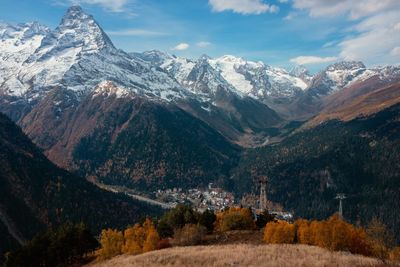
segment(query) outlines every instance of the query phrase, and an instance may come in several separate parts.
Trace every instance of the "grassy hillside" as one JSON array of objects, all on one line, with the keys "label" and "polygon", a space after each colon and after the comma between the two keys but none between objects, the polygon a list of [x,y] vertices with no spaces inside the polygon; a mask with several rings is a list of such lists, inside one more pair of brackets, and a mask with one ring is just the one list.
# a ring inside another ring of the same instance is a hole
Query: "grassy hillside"
[{"label": "grassy hillside", "polygon": [[237,245],[207,246],[181,247],[177,247],[151,252],[136,256],[120,256],[104,262],[90,264],[86,267],[128,267],[133,266],[138,267],[151,266],[155,267],[182,266],[192,267],[199,266],[203,267],[224,266],[306,266],[310,267],[315,266],[349,266],[353,267],[360,266],[383,266],[382,263],[375,259],[341,252],[331,252],[322,248],[303,245],[260,245],[241,244]]}]

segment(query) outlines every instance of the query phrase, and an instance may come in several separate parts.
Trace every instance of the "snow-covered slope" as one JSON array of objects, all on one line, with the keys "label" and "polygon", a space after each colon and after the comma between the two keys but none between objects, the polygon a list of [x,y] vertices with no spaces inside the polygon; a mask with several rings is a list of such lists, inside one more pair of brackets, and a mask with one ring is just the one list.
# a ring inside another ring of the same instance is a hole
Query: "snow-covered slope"
[{"label": "snow-covered slope", "polygon": [[[36,23],[32,23],[16,25],[0,24],[0,95],[9,103],[16,103],[20,106],[28,104],[28,110],[55,89],[65,90],[75,95],[77,101],[108,84],[130,95],[140,95],[149,99],[179,103],[191,101],[197,101],[202,107],[211,112],[210,106],[220,106],[227,112],[231,112],[233,103],[246,102],[244,98],[251,98],[263,105],[267,105],[282,115],[291,117],[304,102],[314,106],[321,99],[355,83],[375,77],[384,80],[389,80],[399,76],[399,68],[391,67],[368,69],[360,62],[341,62],[332,65],[312,77],[304,66],[297,66],[290,71],[280,68],[270,66],[262,62],[249,61],[239,57],[228,55],[217,58],[210,58],[205,55],[196,60],[186,59],[155,50],[141,53],[127,53],[116,48],[94,18],[86,13],[78,6],[72,6],[67,12],[56,29],[51,30]],[[313,114],[313,108],[306,114]]]},{"label": "snow-covered slope", "polygon": [[342,90],[353,85],[367,80],[373,77],[378,80],[384,83],[388,83],[392,80],[397,80],[400,76],[400,67],[391,66],[387,66],[371,68],[367,68],[362,62],[354,61],[346,61],[344,62],[339,62],[331,65],[313,77],[308,88],[308,93],[314,96],[327,96]]},{"label": "snow-covered slope", "polygon": [[23,64],[34,52],[40,45],[43,38],[49,33],[49,29],[35,22],[31,23],[14,25],[6,24],[0,24],[0,94],[5,94],[13,96],[22,96],[26,91],[25,87],[16,75],[21,68]]},{"label": "snow-covered slope", "polygon": [[197,60],[196,61],[171,55],[157,50],[153,50],[142,53],[137,53],[131,54],[142,59],[151,65],[162,69],[172,77],[176,79],[182,87],[183,87],[202,101],[213,101],[214,97],[218,90],[224,90],[237,95],[237,96],[242,98],[243,94],[224,78],[219,71],[211,66],[211,60],[208,56],[204,55]]},{"label": "snow-covered slope", "polygon": [[257,99],[264,100],[269,97],[293,97],[297,92],[307,88],[307,83],[300,78],[292,75],[285,70],[280,68],[276,68],[266,65],[261,62],[253,62],[237,57],[228,55],[222,57],[210,60],[210,64],[221,73],[221,75],[237,89],[241,92]]},{"label": "snow-covered slope", "polygon": [[[219,86],[230,89],[240,96],[248,96],[261,101],[271,98],[292,98],[298,93],[306,89],[311,78],[306,71],[297,76],[281,68],[277,68],[266,65],[261,62],[248,61],[242,58],[228,55],[213,59],[205,55],[195,61],[179,57],[158,51],[153,50],[140,54],[136,53],[135,55],[150,63],[163,69],[177,80],[182,85],[190,89],[196,93],[204,93],[206,91],[207,81],[210,88],[208,91],[212,93]],[[208,72],[199,71],[207,65]],[[201,90],[195,88],[201,82]],[[200,81],[194,80],[197,73],[197,77]],[[199,73],[205,73],[206,75],[200,75]]]},{"label": "snow-covered slope", "polygon": [[[81,124],[72,126],[70,121],[85,109],[84,104],[89,105],[115,99],[128,102],[134,99],[156,105],[165,105],[181,109],[211,126],[233,142],[252,145],[255,141],[263,143],[269,136],[270,128],[281,122],[281,118],[266,105],[239,90],[224,78],[220,70],[210,65],[212,60],[206,56],[196,60],[181,58],[155,50],[142,53],[127,53],[116,48],[92,16],[88,15],[78,5],[69,8],[58,27],[52,30],[39,26],[34,27],[30,24],[19,26],[2,25],[1,30],[2,72],[7,74],[2,76],[4,80],[0,85],[0,110],[19,122],[22,128],[45,149],[49,149],[60,138],[59,134],[68,131],[81,131],[82,135],[88,133]],[[110,109],[118,109],[118,106],[108,107],[101,105],[101,112],[111,112]],[[33,38],[25,40],[23,36],[28,36],[28,30]],[[20,49],[24,53],[16,54]],[[253,142],[253,135],[258,138]],[[64,150],[62,146],[56,149]],[[244,134],[246,140],[242,141]]]},{"label": "snow-covered slope", "polygon": [[96,86],[104,81],[112,81],[117,86],[121,86],[134,93],[156,97],[166,100],[170,100],[176,97],[185,97],[187,93],[176,81],[164,72],[156,70],[142,60],[115,48],[110,40],[92,16],[88,15],[78,6],[70,7],[58,27],[51,32],[46,28],[36,24],[29,24],[16,26],[2,25],[0,29],[1,39],[0,48],[2,61],[0,63],[1,78],[0,91],[4,94],[23,97],[31,101],[38,98],[42,98],[51,90],[56,87],[74,91],[78,95],[86,95],[96,88]]}]

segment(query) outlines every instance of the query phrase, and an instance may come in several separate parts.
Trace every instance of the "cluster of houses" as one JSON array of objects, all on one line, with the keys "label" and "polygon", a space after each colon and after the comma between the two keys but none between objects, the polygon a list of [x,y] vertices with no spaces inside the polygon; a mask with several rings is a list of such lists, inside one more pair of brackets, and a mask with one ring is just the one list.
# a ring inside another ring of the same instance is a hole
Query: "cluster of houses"
[{"label": "cluster of houses", "polygon": [[181,188],[177,188],[162,190],[158,190],[155,192],[155,196],[158,201],[166,203],[173,205],[180,204],[192,204],[197,210],[202,211],[207,209],[214,210],[220,210],[234,205],[234,195],[220,188],[215,188],[211,182],[207,189],[196,189],[182,190]]}]

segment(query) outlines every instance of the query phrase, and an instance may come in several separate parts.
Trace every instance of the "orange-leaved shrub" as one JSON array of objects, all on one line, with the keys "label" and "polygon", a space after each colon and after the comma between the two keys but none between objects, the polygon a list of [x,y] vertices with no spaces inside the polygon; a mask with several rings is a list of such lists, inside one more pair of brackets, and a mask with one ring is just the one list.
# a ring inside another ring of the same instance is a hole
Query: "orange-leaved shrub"
[{"label": "orange-leaved shrub", "polygon": [[282,243],[290,244],[294,243],[295,235],[295,225],[289,223],[285,221],[278,221],[276,222],[270,222],[266,224],[264,231],[264,241],[268,243],[275,244],[284,244]]},{"label": "orange-leaved shrub", "polygon": [[220,212],[216,214],[215,229],[222,232],[233,230],[252,230],[256,228],[254,220],[253,215],[250,209],[246,208],[235,207],[231,207],[226,210]]},{"label": "orange-leaved shrub", "polygon": [[295,226],[297,230],[297,242],[301,244],[303,244],[312,245],[314,242],[314,238],[312,228],[310,227],[310,223],[308,220],[300,219],[295,222]]},{"label": "orange-leaved shrub", "polygon": [[137,224],[125,230],[124,235],[125,243],[122,249],[123,252],[127,254],[132,254],[132,255],[150,251],[157,249],[157,245],[159,240],[159,236],[153,223],[150,219],[146,219],[143,225]]},{"label": "orange-leaved shrub", "polygon": [[146,219],[146,221],[142,225],[136,224],[133,226],[126,229],[123,233],[119,231],[110,229],[102,231],[100,241],[101,247],[96,253],[98,260],[104,260],[124,253],[133,255],[154,250],[156,250],[159,242],[159,237],[155,227],[153,223],[150,219]]},{"label": "orange-leaved shrub", "polygon": [[122,248],[124,244],[124,237],[122,233],[122,232],[116,230],[110,229],[106,229],[108,230],[102,230],[101,234],[100,243],[101,247],[100,249],[96,251],[97,259],[99,260],[103,260],[111,258],[118,255],[122,254]]},{"label": "orange-leaved shrub", "polygon": [[374,255],[374,253],[371,241],[364,229],[356,227],[353,225],[342,220],[338,215],[334,215],[327,220],[319,221],[298,220],[293,224],[282,221],[268,223],[265,228],[264,235],[264,241],[268,243],[292,243],[296,242],[302,244],[319,246],[325,248],[336,251],[348,251],[352,253],[370,256]]}]

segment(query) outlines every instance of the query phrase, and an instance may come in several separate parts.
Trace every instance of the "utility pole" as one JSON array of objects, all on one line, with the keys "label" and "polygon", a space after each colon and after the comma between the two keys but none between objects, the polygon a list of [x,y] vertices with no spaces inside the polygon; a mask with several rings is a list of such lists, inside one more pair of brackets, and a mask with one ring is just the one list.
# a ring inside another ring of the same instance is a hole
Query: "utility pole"
[{"label": "utility pole", "polygon": [[339,194],[337,194],[336,199],[339,199],[339,214],[340,218],[344,219],[343,218],[343,209],[342,202],[345,198],[346,200],[346,198],[345,194],[341,193]]}]

